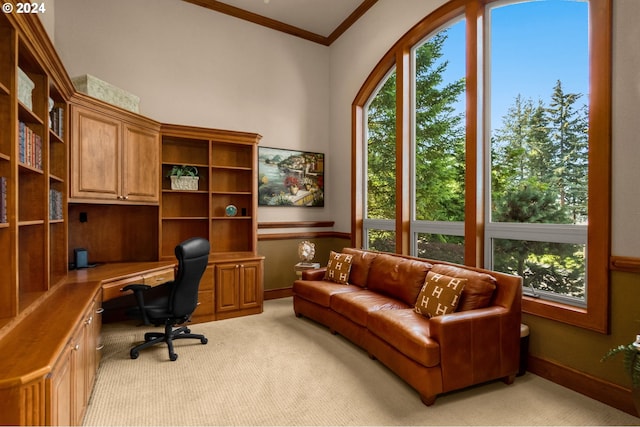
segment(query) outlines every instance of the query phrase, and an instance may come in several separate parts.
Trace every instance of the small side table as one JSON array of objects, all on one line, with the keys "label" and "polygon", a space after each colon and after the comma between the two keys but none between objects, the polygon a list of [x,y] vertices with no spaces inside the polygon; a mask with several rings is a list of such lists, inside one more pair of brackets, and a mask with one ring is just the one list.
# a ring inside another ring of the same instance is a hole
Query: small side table
[{"label": "small side table", "polygon": [[298,262],[300,263],[295,264],[294,269],[297,277],[301,279],[302,273],[302,271],[307,270],[320,268],[320,263],[319,263]]}]

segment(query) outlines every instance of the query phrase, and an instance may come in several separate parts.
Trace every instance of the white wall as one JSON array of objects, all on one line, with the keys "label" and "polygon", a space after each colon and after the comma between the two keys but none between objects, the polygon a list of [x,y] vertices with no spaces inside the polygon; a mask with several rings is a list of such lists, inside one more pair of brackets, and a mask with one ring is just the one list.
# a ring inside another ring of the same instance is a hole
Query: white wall
[{"label": "white wall", "polygon": [[637,45],[640,38],[640,3],[636,0],[614,0],[613,65],[613,107],[612,116],[613,124],[612,181],[613,185],[612,206],[612,254],[619,256],[640,257],[640,50]]},{"label": "white wall", "polygon": [[[65,0],[56,2],[56,47],[71,76],[90,73],[140,96],[142,113],[158,121],[257,132],[265,136],[261,145],[326,152],[327,167],[325,208],[300,209],[284,208],[260,208],[258,221],[333,220],[337,231],[350,232],[351,103],[372,69],[393,44],[416,23],[447,0],[379,0],[359,21],[328,48],[176,0]],[[613,166],[612,251],[614,255],[640,257],[640,252],[640,131],[640,50],[636,47],[640,36],[640,2],[636,0],[614,0]]]}]

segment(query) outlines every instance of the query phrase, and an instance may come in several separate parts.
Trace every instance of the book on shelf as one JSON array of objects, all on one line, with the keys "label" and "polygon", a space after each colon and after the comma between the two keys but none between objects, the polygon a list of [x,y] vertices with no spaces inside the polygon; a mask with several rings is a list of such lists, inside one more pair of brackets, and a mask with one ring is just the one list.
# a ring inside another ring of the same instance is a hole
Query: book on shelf
[{"label": "book on shelf", "polygon": [[49,220],[59,220],[63,219],[63,196],[61,192],[54,189],[50,189],[49,206]]},{"label": "book on shelf", "polygon": [[8,223],[7,210],[7,181],[6,177],[2,176],[0,178],[0,223]]},{"label": "book on shelf", "polygon": [[50,99],[50,104],[52,106],[49,112],[49,117],[50,129],[57,135],[62,139],[64,132],[64,107],[54,104],[52,99]]},{"label": "book on shelf", "polygon": [[42,138],[27,125],[23,122],[19,122],[19,160],[21,163],[34,168],[42,170],[43,169],[42,158]]}]

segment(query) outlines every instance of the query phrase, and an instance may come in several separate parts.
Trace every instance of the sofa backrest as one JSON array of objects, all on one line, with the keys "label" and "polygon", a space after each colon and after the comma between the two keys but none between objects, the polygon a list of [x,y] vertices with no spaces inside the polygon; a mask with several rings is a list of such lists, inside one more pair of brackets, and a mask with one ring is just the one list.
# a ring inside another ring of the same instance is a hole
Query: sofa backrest
[{"label": "sofa backrest", "polygon": [[361,287],[366,287],[370,268],[373,260],[378,254],[373,252],[366,251],[353,248],[344,248],[342,252],[353,256],[352,260],[351,269],[349,275],[349,284],[355,285]]},{"label": "sofa backrest", "polygon": [[413,306],[421,289],[424,284],[426,276],[432,265],[426,261],[414,259],[408,259],[389,254],[380,254],[373,259],[369,272],[367,284],[367,288],[374,291],[394,297],[407,304]]},{"label": "sofa backrest", "polygon": [[[502,306],[520,314],[522,291],[522,278],[518,276],[436,260],[426,259],[409,256],[351,248],[344,248],[342,252],[350,254],[354,256],[349,279],[350,284],[369,288],[399,299],[413,306],[429,270],[450,276],[467,278],[468,280],[457,311],[464,311],[494,305]],[[401,260],[411,261],[407,264],[402,266]]]},{"label": "sofa backrest", "polygon": [[465,287],[460,296],[460,301],[456,311],[464,311],[487,307],[490,305],[496,286],[496,281],[495,277],[487,273],[470,270],[462,267],[439,263],[433,265],[432,271],[436,273],[467,280]]}]

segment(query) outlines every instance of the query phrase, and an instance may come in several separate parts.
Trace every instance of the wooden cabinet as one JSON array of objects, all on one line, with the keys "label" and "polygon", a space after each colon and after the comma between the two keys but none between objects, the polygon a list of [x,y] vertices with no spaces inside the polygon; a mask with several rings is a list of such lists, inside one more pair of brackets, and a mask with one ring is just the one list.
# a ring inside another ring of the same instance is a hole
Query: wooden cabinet
[{"label": "wooden cabinet", "polygon": [[[174,247],[184,240],[196,236],[207,238],[211,244],[211,276],[205,275],[201,284],[199,305],[193,317],[196,322],[262,312],[263,288],[263,260],[257,254],[257,146],[262,136],[257,134],[172,125],[161,125],[162,153],[161,157],[162,189],[160,213],[160,258],[164,260],[174,259]],[[174,165],[189,165],[198,168],[199,181],[197,190],[173,190],[166,175]],[[235,214],[226,208],[231,206],[235,207]]]},{"label": "wooden cabinet", "polygon": [[260,257],[255,259],[240,259],[235,262],[228,262],[215,264],[215,284],[216,318],[220,319],[258,313],[262,312],[263,300],[263,282],[262,277],[263,261]]},{"label": "wooden cabinet", "polygon": [[100,341],[101,323],[100,315],[102,311],[100,292],[91,302],[64,349],[47,380],[48,388],[48,397],[50,410],[46,411],[48,425],[81,425],[93,387],[100,358],[101,345]]},{"label": "wooden cabinet", "polygon": [[9,331],[0,337],[0,425],[80,425],[91,393],[100,356],[100,338],[101,328],[100,315],[102,291],[98,282],[64,283],[49,292],[48,296],[33,304],[32,309]]},{"label": "wooden cabinet", "polygon": [[157,204],[159,199],[159,126],[154,122],[80,94],[75,94],[71,108],[71,186],[70,195],[71,201],[94,201],[106,203],[124,203]]}]

